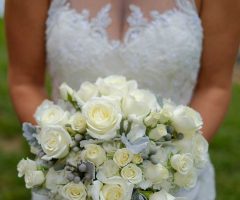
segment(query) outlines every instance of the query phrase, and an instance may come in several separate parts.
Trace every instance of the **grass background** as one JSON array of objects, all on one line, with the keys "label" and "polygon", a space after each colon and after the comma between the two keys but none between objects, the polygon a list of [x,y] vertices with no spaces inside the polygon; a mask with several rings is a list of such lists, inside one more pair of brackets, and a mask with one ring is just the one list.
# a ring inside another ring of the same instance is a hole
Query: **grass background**
[{"label": "grass background", "polygon": [[[28,147],[21,135],[21,129],[11,105],[7,84],[7,56],[4,37],[3,22],[0,18],[0,200],[30,199],[30,192],[26,190],[22,179],[17,178],[16,167],[18,161],[23,157],[28,156]],[[218,133],[210,145],[210,154],[216,170],[217,193],[218,195],[217,200],[240,200],[240,164],[239,160],[240,156],[240,139],[239,135],[240,129],[240,85],[236,83],[233,86],[233,96],[227,116]]]}]

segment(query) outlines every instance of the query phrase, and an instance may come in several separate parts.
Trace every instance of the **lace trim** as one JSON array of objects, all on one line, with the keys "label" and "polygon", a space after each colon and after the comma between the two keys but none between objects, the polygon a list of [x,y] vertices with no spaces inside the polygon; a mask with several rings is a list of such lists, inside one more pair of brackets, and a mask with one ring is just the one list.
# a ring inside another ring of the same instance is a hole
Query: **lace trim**
[{"label": "lace trim", "polygon": [[[96,17],[90,18],[90,10],[84,9],[80,12],[71,7],[70,3],[66,0],[52,0],[51,7],[49,11],[49,18],[57,11],[62,9],[66,11],[74,13],[75,16],[89,25],[91,28],[93,35],[102,37],[106,39],[112,48],[116,48],[122,46],[124,46],[138,37],[146,28],[146,27],[150,26],[156,22],[160,21],[163,23],[167,23],[168,16],[174,14],[179,13],[183,13],[190,14],[192,20],[192,14],[199,19],[196,11],[195,6],[194,0],[176,0],[176,9],[175,7],[169,10],[162,13],[156,10],[150,12],[151,19],[146,19],[140,7],[136,5],[132,4],[129,7],[131,14],[127,17],[127,21],[129,25],[128,29],[124,35],[123,39],[110,39],[107,30],[113,20],[110,18],[111,4],[107,4],[101,8],[99,12],[97,13]],[[77,19],[73,21],[78,21]]]}]

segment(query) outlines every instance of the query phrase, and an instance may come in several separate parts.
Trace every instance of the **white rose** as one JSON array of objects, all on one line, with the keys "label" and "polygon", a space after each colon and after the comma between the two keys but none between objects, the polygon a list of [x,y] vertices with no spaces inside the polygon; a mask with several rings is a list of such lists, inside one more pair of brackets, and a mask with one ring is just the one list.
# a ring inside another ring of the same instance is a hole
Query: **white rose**
[{"label": "white rose", "polygon": [[165,191],[166,190],[162,190],[158,192],[157,192],[152,195],[151,195],[149,200],[175,200],[176,198],[170,194]]},{"label": "white rose", "polygon": [[174,111],[173,113],[172,120],[173,125],[177,131],[182,133],[185,134],[192,134],[201,129],[203,124],[202,118],[201,118],[200,114],[191,108],[190,108],[186,106],[178,106]]},{"label": "white rose", "polygon": [[74,92],[72,88],[67,85],[66,83],[62,83],[59,88],[61,98],[64,100],[67,100],[65,101],[69,100],[69,96],[72,98]]},{"label": "white rose", "polygon": [[107,178],[112,177],[117,175],[119,171],[119,168],[116,163],[112,160],[109,160],[105,161],[103,165],[102,165],[98,171],[97,178],[97,179],[101,181],[106,179],[104,178]]},{"label": "white rose", "polygon": [[83,114],[86,119],[87,124],[87,128],[88,134],[94,138],[98,139],[109,140],[115,137],[117,133],[117,129],[121,128],[120,127],[120,122],[122,118],[122,117],[121,113],[119,109],[114,103],[109,100],[102,98],[94,98],[87,102],[83,107]]},{"label": "white rose", "polygon": [[154,184],[158,184],[165,180],[169,178],[169,173],[167,169],[162,165],[160,163],[155,165],[147,161],[145,161],[143,167],[143,173],[145,177],[145,179],[149,181]]},{"label": "white rose", "polygon": [[67,122],[68,118],[68,112],[63,110],[62,108],[56,105],[54,105],[54,103],[48,100],[45,100],[37,109],[34,115],[35,119],[40,126],[57,125],[63,125]]},{"label": "white rose", "polygon": [[62,191],[61,189],[62,196],[68,200],[86,200],[87,198],[87,193],[86,188],[82,182],[76,183],[78,184],[74,183],[71,182],[67,184],[68,185],[63,186]]},{"label": "white rose", "polygon": [[28,188],[29,189],[34,187],[35,186],[41,185],[44,181],[45,179],[44,175],[42,171],[29,171],[25,174],[24,181],[25,179],[26,188]]},{"label": "white rose", "polygon": [[151,113],[144,118],[144,124],[148,127],[155,127],[159,121],[161,117],[161,113],[160,112],[152,111]]},{"label": "white rose", "polygon": [[175,170],[181,174],[185,175],[189,173],[192,170],[193,166],[193,159],[191,154],[189,153],[185,153],[187,154],[176,154],[171,157],[170,161],[171,165]]},{"label": "white rose", "polygon": [[104,96],[111,96],[122,97],[126,95],[130,91],[137,88],[137,84],[136,81],[127,81],[125,77],[116,75],[112,75],[105,78],[104,79],[100,78],[97,79],[96,84],[99,89],[100,93]]},{"label": "white rose", "polygon": [[58,191],[58,188],[62,185],[64,185],[68,183],[68,180],[64,177],[66,177],[65,175],[65,171],[63,170],[55,171],[54,168],[50,168],[47,173],[46,176],[46,188],[50,190],[54,193]]},{"label": "white rose", "polygon": [[133,120],[137,120],[138,121],[143,119],[149,112],[153,110],[157,110],[159,107],[157,101],[157,100],[154,94],[147,90],[138,90],[138,89],[130,92],[127,96],[123,98],[122,104],[122,108],[123,112],[125,115],[126,116]]},{"label": "white rose", "polygon": [[195,187],[197,180],[197,173],[193,170],[188,173],[189,174],[184,175],[177,172],[174,175],[174,183],[177,185],[186,189],[189,189]]},{"label": "white rose", "polygon": [[86,121],[82,114],[79,112],[77,112],[73,114],[70,118],[69,122],[71,126],[71,128],[75,131],[82,133],[86,131],[86,125],[87,127]]},{"label": "white rose", "polygon": [[157,126],[153,129],[151,130],[149,134],[149,138],[155,141],[156,141],[160,140],[163,136],[167,135],[167,133],[166,126],[163,124],[157,124]]},{"label": "white rose", "polygon": [[121,176],[126,180],[127,180],[132,183],[135,184],[137,184],[141,182],[142,180],[142,170],[134,164],[128,164],[128,165],[123,168],[122,168],[121,172]]},{"label": "white rose", "polygon": [[104,150],[101,146],[94,144],[89,144],[85,146],[85,149],[82,153],[82,158],[85,160],[87,160],[94,163],[97,167],[104,163],[104,162],[106,159],[106,154]]},{"label": "white rose", "polygon": [[97,86],[89,82],[84,82],[83,84],[82,82],[80,89],[76,92],[74,94],[74,98],[78,103],[79,105],[83,105],[92,98],[95,97],[97,97],[99,93]]},{"label": "white rose", "polygon": [[132,151],[131,153],[128,149],[124,148],[122,149],[118,149],[115,153],[113,159],[116,164],[120,167],[124,167],[125,166],[131,162],[133,158],[133,156]]},{"label": "white rose", "polygon": [[69,148],[72,142],[71,136],[69,134],[65,129],[60,126],[53,126],[51,127],[47,127],[43,128],[38,136],[38,141],[41,145],[42,148],[46,155],[45,155],[41,158],[45,160],[50,160],[54,158],[58,159],[61,158],[65,157],[69,152]]},{"label": "white rose", "polygon": [[37,167],[36,162],[27,158],[27,160],[23,159],[18,163],[17,167],[18,173],[18,177],[22,177],[23,176],[29,171],[33,171],[37,170]]},{"label": "white rose", "polygon": [[131,198],[133,190],[133,184],[132,184],[127,181],[126,181],[120,177],[114,177],[107,179],[102,183],[98,181],[94,181],[92,186],[90,190],[90,194],[93,199],[94,200],[131,200]]}]

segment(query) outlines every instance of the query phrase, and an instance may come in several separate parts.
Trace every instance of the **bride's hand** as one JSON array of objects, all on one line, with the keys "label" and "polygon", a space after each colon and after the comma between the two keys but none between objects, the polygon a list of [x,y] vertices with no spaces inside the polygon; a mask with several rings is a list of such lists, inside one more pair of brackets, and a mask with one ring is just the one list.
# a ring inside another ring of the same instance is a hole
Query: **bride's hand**
[{"label": "bride's hand", "polygon": [[201,113],[205,124],[203,130],[204,136],[210,141],[213,136],[219,127],[223,119],[228,107],[231,95],[232,79],[232,75],[234,63],[235,62],[239,46],[240,32],[240,2],[236,0],[231,1],[227,0],[216,0],[206,1],[204,0],[203,7],[202,6],[201,16],[204,29],[204,38],[201,68],[197,85],[190,105]]},{"label": "bride's hand", "polygon": [[29,121],[34,123],[33,114],[36,108],[46,96],[44,89],[45,71],[45,44],[44,40],[45,34],[45,23],[49,4],[49,0],[27,0],[23,1],[13,0],[8,0],[6,3],[5,17],[7,41],[9,56],[9,71],[8,76],[10,92],[14,105],[20,120],[23,121]]}]

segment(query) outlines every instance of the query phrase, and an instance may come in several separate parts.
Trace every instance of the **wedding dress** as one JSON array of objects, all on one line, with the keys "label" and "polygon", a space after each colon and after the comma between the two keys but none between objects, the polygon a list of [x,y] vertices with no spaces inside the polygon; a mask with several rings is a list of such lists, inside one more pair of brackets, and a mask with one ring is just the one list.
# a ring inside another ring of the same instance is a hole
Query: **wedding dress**
[{"label": "wedding dress", "polygon": [[[109,36],[107,29],[111,24],[111,4],[103,5],[96,16],[92,16],[88,8],[80,10],[75,7],[77,1],[73,2],[66,0],[52,0],[47,21],[46,40],[47,59],[49,71],[51,75],[53,84],[53,98],[58,98],[58,87],[64,81],[77,90],[81,83],[85,81],[94,81],[98,77],[103,77],[114,74],[123,75],[130,79],[136,79],[139,83],[139,88],[149,88],[155,93],[166,98],[170,98],[177,103],[188,104],[191,98],[197,79],[200,63],[200,59],[202,51],[203,29],[196,8],[194,0],[159,0],[159,7],[145,14],[138,5],[130,5],[129,9],[130,13],[127,19],[129,27],[125,35],[123,40],[112,40]],[[211,200],[215,199],[215,194],[214,171],[210,160],[205,169],[203,169],[195,188],[191,190],[181,190],[176,195],[177,197],[186,196],[188,200]],[[33,200],[43,200],[48,198],[41,195],[33,194]],[[148,14],[151,19],[146,19]]]}]

